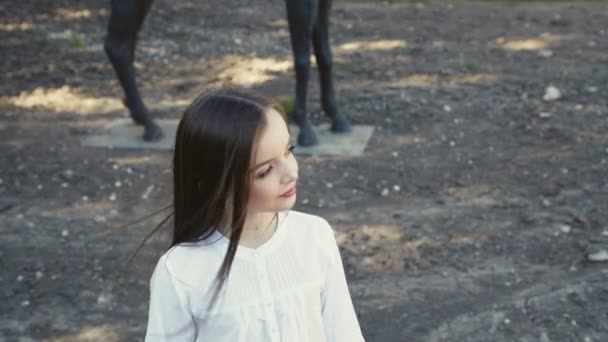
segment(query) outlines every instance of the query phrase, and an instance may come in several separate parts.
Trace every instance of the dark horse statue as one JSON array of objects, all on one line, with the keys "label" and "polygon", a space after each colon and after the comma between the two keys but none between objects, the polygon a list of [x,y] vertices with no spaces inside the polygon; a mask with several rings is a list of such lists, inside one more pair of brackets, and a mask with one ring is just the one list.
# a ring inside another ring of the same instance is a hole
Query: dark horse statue
[{"label": "dark horse statue", "polygon": [[[296,83],[294,106],[289,118],[299,126],[298,145],[309,146],[317,144],[317,137],[306,115],[307,86],[309,77],[311,45],[318,65],[321,93],[322,110],[332,119],[331,131],[335,133],[343,133],[351,130],[348,119],[338,111],[334,93],[332,69],[332,58],[329,40],[329,22],[332,0],[285,0],[294,60]],[[125,93],[124,101],[134,122],[144,126],[143,140],[156,141],[162,139],[163,134],[160,128],[151,118],[137,87],[133,65],[135,49],[138,33],[151,6],[153,0],[111,0],[111,13],[104,47]]]}]

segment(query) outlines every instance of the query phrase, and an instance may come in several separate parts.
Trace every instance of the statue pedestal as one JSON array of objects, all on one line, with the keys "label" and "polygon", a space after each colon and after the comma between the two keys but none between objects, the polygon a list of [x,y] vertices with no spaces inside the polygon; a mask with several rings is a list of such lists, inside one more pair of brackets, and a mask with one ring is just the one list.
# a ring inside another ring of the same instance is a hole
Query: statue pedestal
[{"label": "statue pedestal", "polygon": [[[136,149],[173,150],[178,120],[173,119],[155,120],[161,128],[165,136],[160,142],[146,142],[142,140],[143,127],[136,125],[129,119],[119,119],[114,121],[102,130],[91,136],[86,137],[82,143],[87,146],[111,148]],[[329,131],[329,124],[314,126],[320,144],[312,147],[296,147],[296,154],[300,155],[337,156],[358,156],[362,155],[367,144],[373,133],[374,127],[365,125],[357,126],[352,126],[352,132],[345,134],[334,134]],[[290,127],[294,144],[298,131],[298,126],[292,125]]]}]

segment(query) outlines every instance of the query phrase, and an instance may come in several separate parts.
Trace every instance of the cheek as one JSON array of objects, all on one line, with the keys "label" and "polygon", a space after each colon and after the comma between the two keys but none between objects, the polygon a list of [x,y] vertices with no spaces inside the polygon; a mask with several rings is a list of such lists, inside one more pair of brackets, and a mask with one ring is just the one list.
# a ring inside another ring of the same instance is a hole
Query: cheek
[{"label": "cheek", "polygon": [[268,180],[262,180],[258,181],[255,181],[252,186],[251,191],[249,202],[251,208],[262,208],[271,204],[276,200],[278,189],[276,189],[274,185],[275,183]]}]

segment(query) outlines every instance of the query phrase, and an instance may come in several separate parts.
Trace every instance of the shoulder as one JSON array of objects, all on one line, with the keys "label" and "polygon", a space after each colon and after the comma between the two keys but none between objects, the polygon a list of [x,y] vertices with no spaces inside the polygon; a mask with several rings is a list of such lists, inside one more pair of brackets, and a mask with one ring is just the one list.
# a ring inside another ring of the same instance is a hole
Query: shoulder
[{"label": "shoulder", "polygon": [[324,232],[332,231],[331,226],[327,220],[320,216],[316,215],[293,210],[289,210],[291,211],[286,212],[284,219],[287,225],[296,229],[302,229],[311,230],[315,232],[319,231]]},{"label": "shoulder", "polygon": [[208,242],[198,242],[196,243],[181,244],[172,247],[160,257],[153,274],[153,278],[165,278],[176,284],[186,288],[197,288],[204,287],[211,283],[221,264],[222,258],[220,254],[212,244]]},{"label": "shoulder", "polygon": [[323,217],[312,214],[305,213],[293,210],[286,213],[285,224],[288,228],[292,236],[296,237],[300,240],[304,240],[311,239],[322,245],[335,243],[335,238],[334,231],[329,222],[325,219]]}]

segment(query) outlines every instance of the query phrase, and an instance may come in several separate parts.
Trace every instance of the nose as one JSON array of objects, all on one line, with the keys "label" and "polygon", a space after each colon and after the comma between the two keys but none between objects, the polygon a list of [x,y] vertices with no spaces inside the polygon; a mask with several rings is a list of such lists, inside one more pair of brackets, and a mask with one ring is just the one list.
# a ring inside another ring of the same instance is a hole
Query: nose
[{"label": "nose", "polygon": [[288,183],[296,182],[298,178],[298,167],[297,163],[288,163],[285,167],[284,175],[283,175],[282,179],[282,183],[285,184],[290,184]]}]

